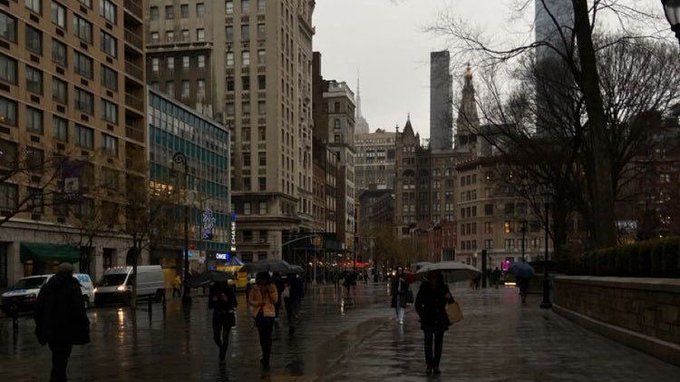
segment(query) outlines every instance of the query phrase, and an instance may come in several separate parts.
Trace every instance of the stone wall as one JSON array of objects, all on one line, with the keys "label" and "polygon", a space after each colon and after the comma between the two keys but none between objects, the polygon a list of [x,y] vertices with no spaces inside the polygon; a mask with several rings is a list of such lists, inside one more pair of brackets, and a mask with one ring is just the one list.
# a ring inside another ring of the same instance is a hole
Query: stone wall
[{"label": "stone wall", "polygon": [[565,309],[598,321],[676,345],[680,344],[680,279],[656,279],[632,278],[576,276],[556,276],[554,284],[554,296],[555,304],[560,308]]}]

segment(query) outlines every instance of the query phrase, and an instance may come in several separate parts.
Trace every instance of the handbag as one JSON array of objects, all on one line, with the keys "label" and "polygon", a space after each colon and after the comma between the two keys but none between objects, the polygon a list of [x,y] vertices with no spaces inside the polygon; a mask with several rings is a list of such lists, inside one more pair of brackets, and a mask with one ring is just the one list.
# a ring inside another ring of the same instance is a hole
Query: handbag
[{"label": "handbag", "polygon": [[455,323],[459,322],[463,320],[463,314],[461,309],[460,306],[457,301],[452,302],[454,303],[447,304],[446,308],[446,312],[450,322]]}]

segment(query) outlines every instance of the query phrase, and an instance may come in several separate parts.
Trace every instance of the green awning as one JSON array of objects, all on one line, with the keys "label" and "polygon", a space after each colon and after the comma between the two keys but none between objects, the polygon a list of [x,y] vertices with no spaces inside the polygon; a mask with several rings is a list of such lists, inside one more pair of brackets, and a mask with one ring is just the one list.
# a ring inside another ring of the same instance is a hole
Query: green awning
[{"label": "green awning", "polygon": [[75,247],[67,245],[60,245],[41,243],[21,243],[20,250],[20,258],[22,262],[29,260],[49,261],[66,262],[75,263],[80,261],[80,251]]}]

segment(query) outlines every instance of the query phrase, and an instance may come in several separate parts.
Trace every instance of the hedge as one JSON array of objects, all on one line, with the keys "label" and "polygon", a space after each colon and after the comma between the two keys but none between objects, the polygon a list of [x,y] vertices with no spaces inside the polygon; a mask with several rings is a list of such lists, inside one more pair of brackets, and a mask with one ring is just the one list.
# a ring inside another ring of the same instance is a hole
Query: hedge
[{"label": "hedge", "polygon": [[680,236],[645,241],[609,248],[584,253],[580,258],[574,259],[569,266],[571,274],[602,276],[635,277],[657,277],[680,278]]}]

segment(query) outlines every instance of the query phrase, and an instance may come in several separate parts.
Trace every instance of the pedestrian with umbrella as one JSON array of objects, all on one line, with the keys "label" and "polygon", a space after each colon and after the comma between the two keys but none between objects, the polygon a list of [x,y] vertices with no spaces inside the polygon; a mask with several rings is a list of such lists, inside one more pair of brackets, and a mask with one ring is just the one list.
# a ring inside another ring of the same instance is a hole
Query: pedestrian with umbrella
[{"label": "pedestrian with umbrella", "polygon": [[268,272],[263,271],[256,274],[256,285],[251,289],[248,301],[251,313],[258,331],[259,339],[262,352],[261,367],[263,372],[269,372],[270,368],[270,359],[272,343],[272,334],[276,312],[275,305],[279,301],[279,296],[276,287],[272,282]]},{"label": "pedestrian with umbrella", "polygon": [[432,271],[427,273],[426,280],[422,282],[415,300],[415,308],[420,318],[421,328],[424,334],[424,348],[426,363],[426,372],[428,376],[438,375],[442,373],[439,368],[443,346],[443,339],[444,333],[451,324],[446,309],[447,304],[453,304],[454,300],[444,279],[441,271]]},{"label": "pedestrian with umbrella", "polygon": [[234,310],[238,305],[234,289],[228,285],[228,279],[226,274],[221,274],[218,272],[212,272],[213,283],[210,287],[209,293],[208,308],[213,310],[212,324],[214,341],[219,349],[219,361],[224,363],[228,349],[230,332],[235,325],[235,314]]},{"label": "pedestrian with umbrella", "polygon": [[516,280],[516,284],[519,288],[522,303],[526,303],[526,297],[528,293],[529,284],[530,280],[534,275],[534,268],[523,260],[521,262],[515,263],[510,267],[509,272],[514,274]]}]

